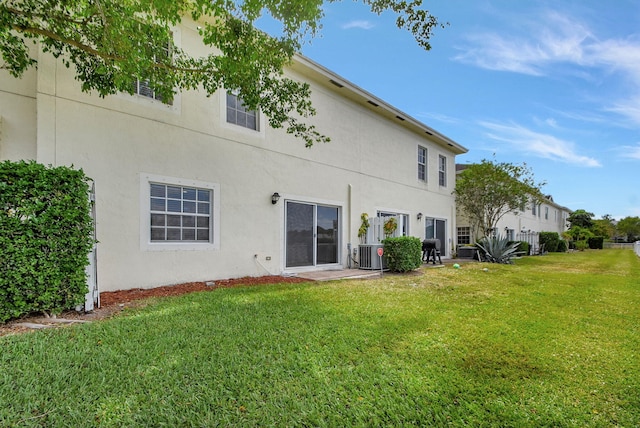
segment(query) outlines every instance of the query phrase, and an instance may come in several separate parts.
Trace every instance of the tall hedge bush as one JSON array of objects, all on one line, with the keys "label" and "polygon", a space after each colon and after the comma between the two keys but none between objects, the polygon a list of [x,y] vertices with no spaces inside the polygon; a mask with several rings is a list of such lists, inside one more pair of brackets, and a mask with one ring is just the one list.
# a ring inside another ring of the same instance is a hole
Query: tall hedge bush
[{"label": "tall hedge bush", "polygon": [[560,239],[560,235],[556,232],[539,232],[539,243],[542,248],[543,244],[545,251],[550,252],[558,252],[558,246]]},{"label": "tall hedge bush", "polygon": [[387,260],[387,265],[390,270],[396,272],[407,272],[419,268],[422,264],[422,243],[420,239],[415,237],[402,236],[404,237],[397,237],[387,238],[382,241],[384,248],[384,253]]},{"label": "tall hedge bush", "polygon": [[82,171],[67,167],[49,167],[33,162],[14,162],[6,161],[0,163],[0,323],[33,312],[57,313],[83,303],[87,289],[85,268],[88,263],[88,256],[93,244],[93,229],[88,196],[90,181]]},{"label": "tall hedge bush", "polygon": [[603,249],[604,247],[604,237],[602,236],[595,236],[593,237],[589,237],[587,243],[588,241],[588,247],[591,249]]},{"label": "tall hedge bush", "polygon": [[558,252],[566,252],[568,248],[568,244],[566,240],[560,240],[558,244],[557,251]]}]

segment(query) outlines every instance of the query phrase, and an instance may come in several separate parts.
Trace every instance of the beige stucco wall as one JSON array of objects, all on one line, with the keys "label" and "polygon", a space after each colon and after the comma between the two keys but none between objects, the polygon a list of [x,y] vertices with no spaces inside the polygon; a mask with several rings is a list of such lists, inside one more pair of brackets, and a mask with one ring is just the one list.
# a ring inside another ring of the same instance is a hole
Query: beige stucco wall
[{"label": "beige stucco wall", "polygon": [[[374,217],[378,211],[392,211],[410,215],[410,235],[424,238],[424,220],[417,220],[417,213],[447,221],[448,249],[455,239],[455,208],[451,194],[455,178],[455,157],[452,151],[344,97],[321,82],[312,81],[312,99],[318,115],[310,120],[321,132],[331,136],[332,142],[305,148],[303,142],[281,131],[268,128],[263,117],[261,133],[226,124],[224,116],[224,91],[208,97],[195,91],[179,94],[172,107],[145,98],[120,94],[103,99],[93,94],[82,93],[70,70],[52,59],[41,57],[41,67],[20,81],[0,73],[0,113],[3,117],[3,135],[0,159],[37,158],[39,162],[80,167],[95,181],[98,249],[98,282],[102,291],[251,275],[278,274],[284,272],[284,235],[285,201],[290,200],[335,205],[341,209],[341,255],[338,267],[346,264],[348,243],[356,245],[360,214],[365,211]],[[218,185],[219,229],[215,249],[149,250],[141,240],[148,217],[144,207],[148,197],[140,187],[145,174],[210,183]],[[417,145],[428,148],[428,182],[417,180]],[[188,24],[173,34],[184,47],[195,41],[195,29]],[[438,157],[441,153],[448,158],[447,188],[438,186]],[[278,204],[272,205],[269,198],[274,191],[283,196]],[[290,77],[307,80],[307,76],[292,72]]]},{"label": "beige stucco wall", "polygon": [[6,70],[0,70],[0,160],[36,159],[36,110],[36,69],[31,69],[20,79],[12,78]]}]

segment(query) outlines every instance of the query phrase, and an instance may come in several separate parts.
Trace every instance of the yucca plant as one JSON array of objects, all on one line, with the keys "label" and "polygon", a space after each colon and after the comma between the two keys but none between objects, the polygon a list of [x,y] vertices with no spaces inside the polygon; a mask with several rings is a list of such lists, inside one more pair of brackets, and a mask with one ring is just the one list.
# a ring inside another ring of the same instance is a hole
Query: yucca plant
[{"label": "yucca plant", "polygon": [[482,251],[482,255],[483,261],[494,263],[507,264],[512,264],[514,258],[522,254],[523,253],[518,251],[519,242],[510,242],[508,238],[498,235],[490,237],[488,236],[477,242],[476,244]]}]

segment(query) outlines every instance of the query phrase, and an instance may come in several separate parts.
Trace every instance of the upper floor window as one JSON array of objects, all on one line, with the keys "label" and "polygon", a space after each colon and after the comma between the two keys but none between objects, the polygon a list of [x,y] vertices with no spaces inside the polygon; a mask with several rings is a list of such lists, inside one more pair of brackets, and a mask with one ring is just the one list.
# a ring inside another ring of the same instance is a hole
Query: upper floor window
[{"label": "upper floor window", "polygon": [[[133,92],[138,95],[159,101],[172,106],[172,99],[165,99],[151,88],[148,80],[137,79],[132,82],[133,88]],[[167,43],[160,49],[158,54],[154,55],[154,59],[156,63],[171,63],[171,44],[168,40]]]},{"label": "upper floor window", "polygon": [[445,187],[446,187],[447,183],[446,182],[446,176],[447,160],[445,156],[440,155],[439,158],[439,185]]},{"label": "upper floor window", "polygon": [[226,96],[226,118],[227,122],[241,126],[253,130],[258,130],[258,113],[254,110],[248,110],[244,105],[241,98],[236,94],[230,91],[227,91]]},{"label": "upper floor window", "polygon": [[534,201],[532,204],[532,215],[535,216],[537,215],[537,205]]},{"label": "upper floor window", "polygon": [[165,101],[161,95],[153,90],[149,85],[149,81],[136,79],[133,83],[134,87],[134,93],[138,95],[156,100],[164,103],[168,105],[172,105],[172,100],[167,100]]},{"label": "upper floor window", "polygon": [[548,220],[549,218],[549,207],[545,207],[545,212],[544,216],[545,220]]},{"label": "upper floor window", "polygon": [[418,179],[422,181],[427,181],[427,151],[426,147],[418,146]]}]

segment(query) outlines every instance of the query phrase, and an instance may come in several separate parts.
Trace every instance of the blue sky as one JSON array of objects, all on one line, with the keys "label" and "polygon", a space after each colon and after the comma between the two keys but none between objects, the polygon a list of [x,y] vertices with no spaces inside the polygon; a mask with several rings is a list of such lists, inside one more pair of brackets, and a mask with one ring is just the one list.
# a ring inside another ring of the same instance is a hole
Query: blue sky
[{"label": "blue sky", "polygon": [[617,219],[640,214],[640,4],[637,0],[516,1],[506,0],[424,0],[424,6],[449,26],[434,32],[431,51],[421,50],[408,32],[396,28],[394,14],[375,15],[363,4],[348,1],[326,5],[321,34],[303,47],[303,54],[465,146],[470,152],[457,158],[459,164],[494,158],[500,162],[525,163],[532,169],[537,181],[546,183],[542,191],[553,196],[555,202],[574,210],[585,209],[599,217],[609,213]]}]

